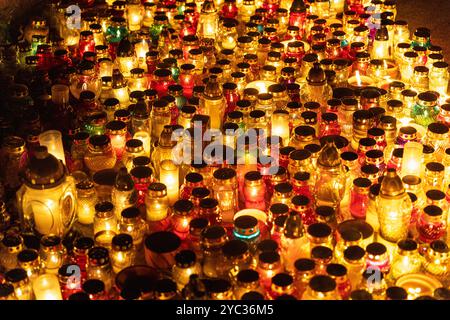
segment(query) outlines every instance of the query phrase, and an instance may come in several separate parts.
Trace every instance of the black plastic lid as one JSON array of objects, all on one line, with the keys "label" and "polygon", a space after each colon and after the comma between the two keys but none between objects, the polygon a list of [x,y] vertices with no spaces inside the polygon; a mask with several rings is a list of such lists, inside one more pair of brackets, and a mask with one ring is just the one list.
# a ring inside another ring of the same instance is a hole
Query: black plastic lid
[{"label": "black plastic lid", "polygon": [[226,234],[226,230],[221,226],[212,226],[208,227],[203,231],[202,236],[207,239],[213,240],[214,239],[218,239],[224,237]]},{"label": "black plastic lid", "polygon": [[295,261],[294,264],[295,269],[299,272],[305,272],[312,271],[316,268],[315,267],[316,264],[314,260],[306,258],[300,258]]},{"label": "black plastic lid", "polygon": [[172,252],[178,249],[181,245],[181,241],[179,237],[175,234],[171,232],[165,231],[159,231],[151,234],[146,237],[145,242],[145,247],[149,250],[153,252],[160,253],[167,253]]},{"label": "black plastic lid", "polygon": [[359,289],[351,292],[350,297],[351,300],[373,300],[372,294],[367,291],[363,289]]},{"label": "black plastic lid", "polygon": [[98,279],[87,279],[82,285],[82,290],[88,294],[92,294],[93,295],[102,293],[105,289],[105,285],[103,281]]},{"label": "black plastic lid", "polygon": [[272,205],[271,204],[269,211],[276,215],[288,214],[289,212],[289,206],[285,204],[281,203],[276,203]]},{"label": "black plastic lid", "polygon": [[255,291],[249,291],[242,295],[241,300],[252,300],[250,301],[257,300],[265,300],[264,295],[259,292]]},{"label": "black plastic lid", "polygon": [[107,201],[102,201],[104,202],[97,203],[95,206],[95,211],[98,212],[108,212],[113,210],[114,208],[113,204],[111,202]]},{"label": "black plastic lid", "polygon": [[346,161],[354,161],[358,159],[358,157],[357,153],[350,151],[345,151],[340,154],[341,159],[342,159]]},{"label": "black plastic lid", "polygon": [[249,248],[247,243],[241,240],[240,240],[235,239],[227,241],[224,245],[223,244],[222,251],[225,257],[230,258],[235,258],[241,256],[247,252]]},{"label": "black plastic lid", "polygon": [[442,287],[434,290],[433,295],[436,299],[441,300],[450,300],[450,289],[443,287]]},{"label": "black plastic lid", "polygon": [[189,225],[189,229],[192,230],[202,230],[208,227],[209,223],[208,219],[200,217],[201,218],[195,218],[190,221]]},{"label": "black plastic lid", "polygon": [[230,168],[222,168],[215,170],[213,174],[214,178],[220,180],[227,180],[235,177],[236,175],[236,171]]},{"label": "black plastic lid", "polygon": [[93,247],[94,247],[95,243],[93,239],[89,237],[78,237],[74,242],[74,248],[80,249],[83,250],[87,250]]},{"label": "black plastic lid", "polygon": [[310,225],[309,225],[307,229],[307,232],[310,236],[318,238],[322,238],[327,237],[331,235],[332,231],[331,227],[328,224],[324,223],[314,223]]},{"label": "black plastic lid", "polygon": [[315,134],[315,130],[313,127],[305,125],[302,125],[298,126],[294,129],[295,135],[302,136],[314,136]]},{"label": "black plastic lid", "polygon": [[293,205],[298,206],[306,206],[310,203],[310,199],[306,196],[302,195],[297,195],[293,197],[292,196],[291,202]]},{"label": "black plastic lid", "polygon": [[24,280],[28,278],[27,273],[24,269],[20,268],[16,268],[10,270],[5,273],[5,277],[6,281],[13,283],[16,283]]},{"label": "black plastic lid", "polygon": [[2,240],[2,244],[7,247],[15,247],[19,246],[22,242],[22,237],[21,237],[17,235],[6,235]]},{"label": "black plastic lid", "polygon": [[365,255],[365,250],[359,246],[349,246],[348,248],[344,250],[344,255],[345,259],[352,260],[358,260],[362,259]]},{"label": "black plastic lid", "polygon": [[287,273],[279,273],[272,277],[272,283],[280,287],[286,287],[293,284],[293,277]]},{"label": "black plastic lid", "polygon": [[430,162],[426,164],[426,169],[433,172],[441,172],[445,170],[445,168],[443,164],[436,162]]},{"label": "black plastic lid", "polygon": [[408,295],[405,289],[401,287],[397,286],[392,286],[386,289],[386,297],[391,300],[406,300],[408,296]]},{"label": "black plastic lid", "polygon": [[322,275],[317,275],[310,279],[309,286],[312,290],[319,292],[328,292],[332,291],[336,289],[336,284],[335,280],[328,276]]},{"label": "black plastic lid", "polygon": [[344,265],[335,263],[332,263],[327,266],[326,271],[328,275],[336,277],[342,277],[346,275],[347,273],[347,269]]},{"label": "black plastic lid", "polygon": [[137,287],[131,286],[125,286],[120,292],[120,297],[124,300],[136,300],[140,298],[141,296],[141,292]]},{"label": "black plastic lid", "polygon": [[30,249],[27,249],[20,251],[17,256],[18,261],[21,263],[25,263],[34,261],[39,258],[39,255],[37,251],[35,250]]},{"label": "black plastic lid", "polygon": [[274,188],[275,192],[284,193],[288,193],[292,192],[293,188],[293,187],[290,183],[287,182],[276,184]]},{"label": "black plastic lid", "polygon": [[296,172],[293,177],[295,179],[293,180],[302,181],[307,181],[309,180],[311,176],[309,172]]},{"label": "black plastic lid", "polygon": [[210,191],[207,188],[203,187],[197,187],[192,190],[192,196],[196,198],[205,198],[209,196],[210,195]]},{"label": "black plastic lid", "polygon": [[278,243],[275,241],[271,239],[264,239],[257,244],[257,250],[261,252],[269,252],[276,251],[278,248]]},{"label": "black plastic lid", "polygon": [[440,216],[443,214],[443,210],[439,207],[434,205],[429,205],[425,207],[424,207],[423,211],[428,215],[433,217]]},{"label": "black plastic lid", "polygon": [[219,204],[218,200],[214,198],[204,198],[200,200],[199,205],[200,208],[208,209],[212,209],[217,207]]},{"label": "black plastic lid", "polygon": [[333,251],[329,248],[324,246],[315,246],[311,251],[311,258],[316,259],[326,260],[331,259],[333,255]]},{"label": "black plastic lid", "polygon": [[436,189],[431,189],[433,190],[429,190],[426,192],[426,196],[429,200],[430,199],[434,201],[437,201],[445,199],[446,196],[444,192],[440,190]]},{"label": "black plastic lid", "polygon": [[102,147],[108,145],[110,142],[110,140],[108,136],[106,135],[94,135],[89,138],[89,143],[96,147]]},{"label": "black plastic lid", "polygon": [[241,270],[237,275],[237,281],[241,283],[251,283],[259,281],[259,274],[257,271],[250,269],[243,269],[245,270]]},{"label": "black plastic lid", "polygon": [[387,250],[386,246],[381,243],[377,242],[370,243],[372,244],[367,245],[366,250],[368,254],[375,255],[382,255],[386,253],[387,251]]},{"label": "black plastic lid", "polygon": [[138,208],[136,207],[130,207],[123,210],[122,209],[121,216],[124,218],[135,218],[139,216],[140,214],[140,212]]},{"label": "black plastic lid", "polygon": [[234,225],[236,228],[243,229],[249,229],[257,227],[258,223],[258,221],[255,217],[248,215],[244,215],[240,216],[234,220]]},{"label": "black plastic lid", "polygon": [[175,259],[177,266],[179,266],[185,268],[189,267],[195,264],[196,260],[196,255],[194,251],[190,250],[182,250],[175,255]]}]

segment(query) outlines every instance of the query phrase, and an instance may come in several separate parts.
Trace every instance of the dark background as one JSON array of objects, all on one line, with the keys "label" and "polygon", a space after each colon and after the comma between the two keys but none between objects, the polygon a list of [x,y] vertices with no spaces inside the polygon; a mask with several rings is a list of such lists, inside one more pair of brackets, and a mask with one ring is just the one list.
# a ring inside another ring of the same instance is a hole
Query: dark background
[{"label": "dark background", "polygon": [[412,33],[416,27],[428,27],[431,31],[431,40],[433,44],[441,46],[444,50],[444,54],[448,59],[450,52],[450,0],[397,0],[397,19],[406,20],[409,25],[410,30]]}]

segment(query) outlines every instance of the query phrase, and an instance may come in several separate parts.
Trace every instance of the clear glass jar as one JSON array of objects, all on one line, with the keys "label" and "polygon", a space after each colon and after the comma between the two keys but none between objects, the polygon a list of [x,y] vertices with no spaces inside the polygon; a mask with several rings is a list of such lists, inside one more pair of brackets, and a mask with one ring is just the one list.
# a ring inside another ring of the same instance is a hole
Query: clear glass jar
[{"label": "clear glass jar", "polygon": [[203,275],[210,277],[215,277],[219,276],[218,272],[221,268],[222,261],[222,252],[221,250],[223,246],[227,241],[228,237],[224,228],[220,226],[211,226],[206,228],[202,231],[201,238],[201,246],[203,249],[204,258],[203,256]]},{"label": "clear glass jar", "polygon": [[112,242],[112,248],[110,253],[111,261],[112,268],[115,274],[117,274],[122,270],[132,265],[133,265],[134,260],[136,252],[133,243],[133,239],[131,235],[123,233],[120,233],[113,237]]},{"label": "clear glass jar", "polygon": [[307,237],[304,233],[304,227],[300,215],[293,211],[289,213],[289,214],[286,220],[285,220],[283,233],[281,237],[281,255],[283,259],[284,264],[287,270],[294,270],[294,265],[295,261],[299,258],[308,256],[309,251],[310,247],[309,242]]},{"label": "clear glass jar", "polygon": [[131,171],[133,167],[133,160],[138,157],[146,155],[143,144],[143,141],[138,139],[131,139],[126,142],[125,147],[125,151],[122,157],[122,162],[127,170]]},{"label": "clear glass jar", "polygon": [[32,300],[34,296],[33,291],[32,284],[29,278],[28,279],[27,273],[24,269],[20,268],[12,269],[5,273],[5,277],[6,283],[11,284],[14,288],[14,292],[17,300]]},{"label": "clear glass jar", "polygon": [[117,220],[114,211],[114,205],[110,202],[105,201],[96,204],[95,209],[96,213],[95,213],[93,229],[94,229],[94,236],[104,231],[110,231],[116,234],[117,230]]},{"label": "clear glass jar", "polygon": [[421,270],[423,259],[420,255],[418,249],[418,245],[415,240],[409,239],[400,240],[397,244],[397,248],[393,259],[388,279],[394,283],[397,279],[406,274],[417,273]]},{"label": "clear glass jar", "polygon": [[171,119],[171,115],[168,102],[165,100],[157,100],[154,104],[151,112],[152,126],[151,124],[152,132],[151,136],[153,141],[157,141],[160,137],[163,130],[165,126],[170,124]]},{"label": "clear glass jar", "polygon": [[444,97],[447,93],[448,85],[450,76],[448,69],[448,63],[441,61],[433,63],[429,75],[429,89],[437,92]]},{"label": "clear glass jar", "polygon": [[99,77],[95,68],[95,64],[92,62],[84,60],[78,67],[78,73],[74,75],[71,79],[70,84],[70,91],[75,98],[78,99],[80,98],[80,93],[87,90],[93,92],[98,99],[101,91],[102,85],[100,77]]},{"label": "clear glass jar", "polygon": [[213,176],[214,178],[212,187],[214,196],[219,202],[220,209],[222,213],[223,221],[229,223],[233,222],[233,217],[236,212],[238,208],[238,188],[236,176],[236,171],[230,168],[221,168],[214,171]]},{"label": "clear glass jar", "polygon": [[445,150],[449,144],[448,139],[449,141],[449,131],[448,127],[444,124],[440,123],[432,123],[428,125],[426,135],[422,140],[422,144],[432,146],[435,150],[434,154],[437,161],[441,161],[445,154]]},{"label": "clear glass jar", "polygon": [[66,175],[67,170],[61,161],[56,158],[47,152],[47,147],[41,146],[35,148],[34,155],[30,158],[28,166],[25,173],[25,182],[17,193],[17,197],[19,209],[22,216],[22,226],[24,230],[35,231],[42,235],[54,234],[55,235],[64,236],[70,229],[75,219],[76,207],[75,203],[76,195],[75,181],[72,177]]},{"label": "clear glass jar", "polygon": [[122,167],[117,174],[115,180],[111,195],[111,200],[114,206],[115,215],[117,220],[119,220],[122,211],[127,208],[134,206],[137,202],[137,192],[134,186],[134,182],[131,176],[126,169]]},{"label": "clear glass jar", "polygon": [[2,266],[6,269],[4,270],[9,270],[18,267],[18,262],[17,257],[18,253],[22,251],[24,247],[23,240],[22,236],[16,235],[5,235],[1,242],[1,254]]},{"label": "clear glass jar", "polygon": [[140,249],[142,245],[145,234],[147,230],[147,225],[144,219],[141,218],[141,213],[139,209],[135,207],[130,207],[125,209],[121,213],[121,217],[119,221],[118,228],[118,232],[124,234],[128,234],[132,236],[133,244],[135,248]]},{"label": "clear glass jar", "polygon": [[97,246],[90,249],[88,253],[87,268],[87,279],[97,279],[103,281],[105,285],[105,291],[108,292],[111,290],[113,283],[113,272],[109,255],[109,251],[105,247],[101,247]]},{"label": "clear glass jar", "polygon": [[62,242],[61,238],[57,236],[49,235],[41,238],[40,258],[42,270],[43,270],[47,273],[57,274],[59,269],[63,264],[67,257],[67,251]]},{"label": "clear glass jar", "polygon": [[39,275],[41,271],[41,266],[40,259],[39,255],[37,251],[33,249],[25,249],[18,253],[17,257],[18,263],[20,268],[24,269],[27,273],[28,278],[32,281],[34,281]]},{"label": "clear glass jar", "polygon": [[91,180],[85,180],[76,184],[77,194],[77,203],[78,201],[77,210],[77,214],[78,222],[85,225],[89,225],[93,223],[95,214],[95,205],[97,204],[98,200],[94,184]]},{"label": "clear glass jar", "polygon": [[88,150],[84,157],[84,161],[87,168],[93,173],[97,172],[101,170],[114,168],[117,159],[109,137],[105,135],[94,135],[89,138],[89,143]]},{"label": "clear glass jar", "polygon": [[145,199],[146,209],[146,220],[149,222],[153,222],[164,220],[170,214],[169,207],[169,201],[167,195],[167,188],[163,183],[155,182],[150,184],[148,188],[148,192]]},{"label": "clear glass jar", "polygon": [[342,300],[337,290],[337,284],[335,280],[331,277],[326,275],[314,275],[311,279],[305,292],[302,298],[304,300]]},{"label": "clear glass jar", "polygon": [[448,276],[450,272],[449,249],[448,245],[444,241],[440,240],[434,240],[427,249],[424,255],[425,259],[423,266],[425,271],[439,280],[443,285],[448,285]]},{"label": "clear glass jar", "polygon": [[182,290],[189,282],[191,275],[196,275],[201,276],[202,272],[202,268],[196,255],[194,251],[188,250],[182,250],[176,254],[175,259],[175,264],[172,269],[172,276],[177,285],[178,289]]}]

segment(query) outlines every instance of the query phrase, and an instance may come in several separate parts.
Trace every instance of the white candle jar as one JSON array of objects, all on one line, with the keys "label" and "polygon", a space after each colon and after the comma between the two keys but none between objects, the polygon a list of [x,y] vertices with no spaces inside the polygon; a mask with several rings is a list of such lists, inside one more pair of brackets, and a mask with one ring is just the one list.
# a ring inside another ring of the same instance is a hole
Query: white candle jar
[{"label": "white candle jar", "polygon": [[70,229],[75,218],[76,204],[76,191],[74,179],[67,175],[67,170],[63,163],[48,152],[46,147],[42,146],[36,148],[35,153],[30,159],[29,164],[25,171],[25,182],[18,192],[17,197],[23,229],[31,232],[35,231],[42,235],[47,235],[51,234],[62,236],[66,234]]}]

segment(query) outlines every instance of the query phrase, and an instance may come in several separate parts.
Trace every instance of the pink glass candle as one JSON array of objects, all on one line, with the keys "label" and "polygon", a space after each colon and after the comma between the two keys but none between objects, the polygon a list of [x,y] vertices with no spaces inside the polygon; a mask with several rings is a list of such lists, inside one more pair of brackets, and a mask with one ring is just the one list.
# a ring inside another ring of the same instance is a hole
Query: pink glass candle
[{"label": "pink glass candle", "polygon": [[350,201],[350,210],[352,217],[360,219],[365,219],[366,213],[369,197],[369,188],[371,184],[370,180],[366,178],[357,178],[353,180],[353,186],[351,190]]}]

